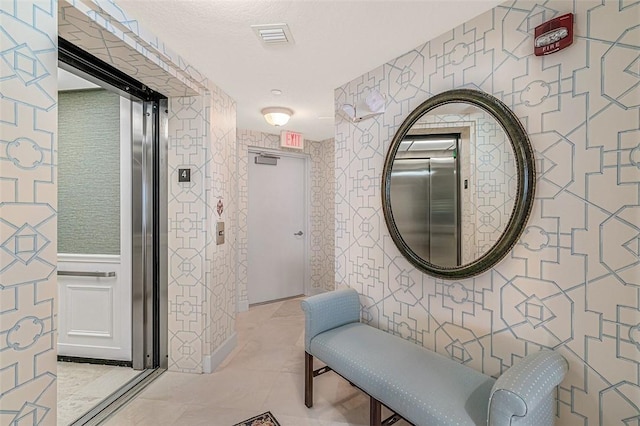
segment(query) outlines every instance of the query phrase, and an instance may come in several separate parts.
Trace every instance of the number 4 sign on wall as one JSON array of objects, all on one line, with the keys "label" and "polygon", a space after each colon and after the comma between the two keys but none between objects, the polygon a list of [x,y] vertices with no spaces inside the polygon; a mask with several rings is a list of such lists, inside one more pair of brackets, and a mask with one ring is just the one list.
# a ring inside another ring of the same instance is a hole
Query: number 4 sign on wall
[{"label": "number 4 sign on wall", "polygon": [[178,169],[178,182],[190,182],[190,178],[191,170],[192,169],[186,168],[182,169]]}]

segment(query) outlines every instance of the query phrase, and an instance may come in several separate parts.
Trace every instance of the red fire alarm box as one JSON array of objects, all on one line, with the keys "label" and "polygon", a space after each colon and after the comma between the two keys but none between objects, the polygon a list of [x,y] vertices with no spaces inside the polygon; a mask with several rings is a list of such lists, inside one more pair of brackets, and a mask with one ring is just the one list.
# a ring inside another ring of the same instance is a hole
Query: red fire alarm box
[{"label": "red fire alarm box", "polygon": [[571,45],[573,41],[573,14],[569,13],[555,18],[540,25],[535,28],[534,50],[535,56],[541,56],[557,52]]}]

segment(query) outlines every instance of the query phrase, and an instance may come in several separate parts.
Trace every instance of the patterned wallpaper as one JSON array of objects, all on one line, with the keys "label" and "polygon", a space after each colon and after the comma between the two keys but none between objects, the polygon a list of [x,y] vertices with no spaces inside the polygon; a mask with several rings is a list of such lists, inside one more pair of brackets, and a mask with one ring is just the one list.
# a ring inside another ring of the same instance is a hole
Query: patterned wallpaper
[{"label": "patterned wallpaper", "polygon": [[[169,266],[168,291],[169,307],[168,316],[169,338],[169,370],[202,372],[204,336],[204,313],[202,304],[205,291],[205,253],[206,237],[204,217],[205,211],[205,173],[204,152],[206,148],[204,138],[205,109],[203,96],[175,98],[169,99],[169,134],[168,163],[169,173],[168,240]],[[178,183],[178,168],[191,168],[191,183]]]},{"label": "patterned wallpaper", "polygon": [[474,143],[469,145],[470,167],[470,208],[473,212],[475,229],[474,228],[471,259],[476,259],[488,251],[505,229],[514,206],[514,201],[517,185],[517,175],[514,155],[509,141],[499,123],[488,113],[476,113],[468,115],[476,128],[474,135]]},{"label": "patterned wallpaper", "polygon": [[[236,122],[236,102],[218,87],[210,83],[210,97],[207,118],[209,119],[205,128],[208,132],[208,149],[205,162],[207,166],[206,185],[206,217],[208,230],[206,258],[207,285],[205,299],[208,306],[208,314],[205,320],[205,355],[212,356],[225,345],[235,333],[235,317],[237,310],[237,300],[236,296],[237,286],[237,196],[238,178],[236,173],[237,163]],[[215,245],[216,225],[218,221],[225,221],[225,244]],[[222,211],[218,208],[222,205]]]},{"label": "patterned wallpaper", "polygon": [[0,424],[56,424],[56,344],[55,325],[57,284],[55,271],[57,259],[57,172],[56,168],[57,96],[57,24],[56,3],[48,1],[30,2],[13,2],[1,1],[0,6],[0,387]]},{"label": "patterned wallpaper", "polygon": [[[120,254],[120,98],[118,94],[101,89],[58,92],[58,179],[58,253],[97,254]],[[96,238],[94,229],[101,229],[100,238]]]},{"label": "patterned wallpaper", "polygon": [[[310,157],[311,167],[311,207],[310,224],[311,228],[310,283],[312,293],[334,289],[334,246],[333,218],[334,212],[334,165],[332,160],[334,147],[332,138],[320,142],[305,140],[305,145],[303,153]],[[248,277],[248,250],[247,227],[248,191],[248,151],[250,147],[263,148],[279,151],[301,152],[280,147],[280,135],[244,130],[238,130],[237,140],[238,144],[238,233],[238,297],[240,309],[245,311],[248,307],[247,283]]]},{"label": "patterned wallpaper", "polygon": [[[342,86],[335,91],[336,108],[363,98],[374,87],[388,96],[385,114],[355,124],[340,120],[336,125],[336,282],[356,289],[361,293],[364,320],[493,376],[499,374],[524,355],[546,346],[562,353],[570,363],[570,371],[558,391],[558,425],[592,425],[637,424],[640,417],[640,150],[640,1],[578,1],[509,1]],[[536,204],[518,244],[496,267],[476,277],[457,281],[435,279],[416,270],[400,254],[387,232],[381,208],[380,190],[383,161],[392,136],[409,112],[435,93],[462,87],[479,89],[492,94],[510,106],[526,127],[535,151],[537,174]],[[576,41],[569,49],[546,57],[532,55],[533,28],[542,22],[568,12],[574,12]]]},{"label": "patterned wallpaper", "polygon": [[310,144],[311,168],[311,278],[312,287],[321,291],[335,290],[335,220],[335,170],[333,156],[335,150],[334,139],[328,139]]},{"label": "patterned wallpaper", "polygon": [[[203,96],[171,98],[169,108],[169,243],[169,369],[176,371],[202,373],[205,369],[205,356],[209,356],[234,333],[236,302],[234,295],[236,282],[235,201],[236,184],[235,169],[235,102],[213,84],[211,92]],[[225,221],[225,245],[215,245],[215,227],[218,220]],[[191,183],[177,182],[179,168],[191,168]],[[218,214],[217,207],[219,199],[223,205],[222,214]]]}]

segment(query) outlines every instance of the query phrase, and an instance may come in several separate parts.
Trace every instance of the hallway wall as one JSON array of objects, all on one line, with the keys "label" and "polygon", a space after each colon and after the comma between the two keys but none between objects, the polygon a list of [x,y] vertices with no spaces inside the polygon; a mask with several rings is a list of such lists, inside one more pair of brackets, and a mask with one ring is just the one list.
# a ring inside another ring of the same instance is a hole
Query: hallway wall
[{"label": "hallway wall", "polygon": [[[547,347],[556,349],[570,361],[570,371],[558,390],[558,425],[612,425],[637,423],[640,413],[640,268],[638,243],[640,236],[640,76],[638,72],[640,45],[640,3],[620,1],[516,1],[509,1],[336,89],[336,107],[365,98],[373,87],[387,96],[386,113],[358,123],[338,122],[336,129],[336,281],[360,291],[365,321],[491,375],[498,375],[526,354]],[[480,89],[504,101],[521,120],[530,137],[536,155],[537,185],[533,212],[517,245],[496,267],[472,279],[441,280],[419,272],[405,260],[391,240],[381,209],[381,179],[384,159],[392,137],[408,113],[434,94],[460,87]],[[569,49],[544,57],[533,56],[533,30],[538,24],[568,12],[574,12],[576,40]]]},{"label": "hallway wall", "polygon": [[[310,285],[312,294],[334,289],[334,208],[334,190],[335,174],[332,160],[334,147],[333,138],[318,142],[306,140],[303,153],[309,155],[311,163],[310,179],[311,202],[310,223],[311,229],[310,260]],[[247,224],[248,194],[248,151],[250,147],[263,148],[279,151],[286,151],[290,149],[280,147],[280,135],[246,130],[238,130],[237,138],[238,174],[238,274],[238,304],[240,312],[248,309],[247,281],[248,255]],[[290,151],[300,153],[300,149]]]},{"label": "hallway wall", "polygon": [[[169,263],[169,370],[195,373],[210,372],[235,345],[236,237],[236,208],[235,197],[237,185],[235,155],[235,102],[216,86],[208,82],[211,91],[202,96],[171,98],[169,108]],[[225,221],[225,244],[217,246],[215,242],[215,226],[217,221]],[[182,168],[191,168],[191,182],[178,182],[178,171]],[[223,204],[223,211],[218,215],[218,200]]]},{"label": "hallway wall", "polygon": [[0,424],[18,424],[21,419],[32,424],[54,425],[56,421],[56,347],[57,283],[56,274],[57,252],[57,157],[57,11],[55,2],[38,1],[36,8],[32,2],[4,2],[0,4],[0,76],[0,230]]}]

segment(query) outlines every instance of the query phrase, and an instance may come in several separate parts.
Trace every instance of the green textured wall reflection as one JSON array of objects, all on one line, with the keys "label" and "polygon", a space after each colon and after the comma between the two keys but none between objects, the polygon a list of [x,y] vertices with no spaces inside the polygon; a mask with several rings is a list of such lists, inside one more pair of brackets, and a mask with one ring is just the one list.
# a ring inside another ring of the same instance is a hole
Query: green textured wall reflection
[{"label": "green textured wall reflection", "polygon": [[120,99],[119,95],[101,89],[59,92],[58,203],[58,253],[95,254],[120,254]]}]

